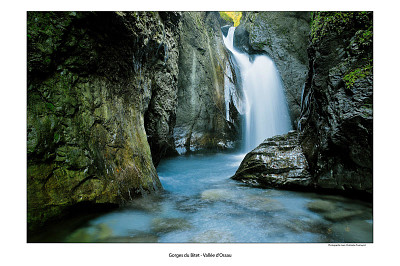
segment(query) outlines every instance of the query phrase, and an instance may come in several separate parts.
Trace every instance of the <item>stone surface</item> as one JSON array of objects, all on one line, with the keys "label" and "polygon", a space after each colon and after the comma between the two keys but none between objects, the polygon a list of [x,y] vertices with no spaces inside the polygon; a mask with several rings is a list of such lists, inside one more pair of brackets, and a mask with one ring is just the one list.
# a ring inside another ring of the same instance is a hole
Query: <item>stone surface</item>
[{"label": "stone surface", "polygon": [[221,28],[221,19],[218,12],[184,12],[182,16],[182,28],[180,33],[179,52],[178,103],[174,133],[176,147],[181,153],[189,151],[204,150],[222,150],[233,146],[233,142],[239,139],[240,121],[227,121],[225,114],[224,83],[226,74],[225,67],[230,62],[223,43]]},{"label": "stone surface", "polygon": [[287,134],[275,136],[267,139],[257,147],[246,155],[235,174],[232,178],[254,186],[296,189],[300,188],[305,189],[312,187],[313,183],[310,175],[308,171],[308,164],[306,159],[302,152],[300,145],[298,144],[297,131],[292,131]]},{"label": "stone surface", "polygon": [[177,30],[180,14],[174,12],[28,12],[28,47],[27,134],[27,162],[28,230],[35,229],[54,218],[60,218],[75,206],[89,206],[93,204],[122,204],[140,195],[162,189],[154,166],[171,143],[176,101],[178,68]]},{"label": "stone surface", "polygon": [[302,116],[299,123],[301,131],[301,144],[305,155],[310,165],[311,172],[318,186],[322,188],[337,189],[352,192],[365,192],[372,193],[373,139],[373,116],[372,103],[373,99],[372,76],[372,12],[315,12],[312,26],[312,40],[309,49],[310,67],[311,71],[308,77],[303,96]]}]

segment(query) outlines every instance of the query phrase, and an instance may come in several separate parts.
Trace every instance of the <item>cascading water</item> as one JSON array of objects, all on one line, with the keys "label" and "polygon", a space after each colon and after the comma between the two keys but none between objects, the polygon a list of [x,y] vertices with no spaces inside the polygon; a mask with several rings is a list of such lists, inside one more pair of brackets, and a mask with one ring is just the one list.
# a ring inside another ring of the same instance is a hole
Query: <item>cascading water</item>
[{"label": "cascading water", "polygon": [[262,55],[257,55],[252,63],[248,54],[241,53],[234,48],[233,42],[235,27],[230,27],[227,36],[223,36],[224,43],[227,49],[231,52],[237,63],[241,74],[244,96],[245,96],[246,108],[244,138],[244,147],[245,151],[249,151],[257,146],[265,139],[272,136],[286,133],[292,129],[287,104],[279,74],[273,61],[268,56]]}]

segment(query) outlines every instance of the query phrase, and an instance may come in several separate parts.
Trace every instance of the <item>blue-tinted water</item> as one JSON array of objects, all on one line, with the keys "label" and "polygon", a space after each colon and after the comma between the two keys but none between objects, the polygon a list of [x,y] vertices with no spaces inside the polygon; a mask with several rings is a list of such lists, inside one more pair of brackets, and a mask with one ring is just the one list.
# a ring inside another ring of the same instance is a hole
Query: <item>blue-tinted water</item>
[{"label": "blue-tinted water", "polygon": [[[210,243],[214,242],[243,243],[255,242],[259,243],[296,242],[372,242],[372,205],[338,196],[325,196],[316,194],[270,189],[261,189],[249,187],[230,179],[238,167],[244,155],[224,154],[214,154],[212,155],[200,155],[182,156],[162,161],[157,170],[165,191],[161,195],[145,197],[134,201],[128,206],[92,219],[82,227],[71,232],[61,241],[72,242],[167,242],[171,243],[202,242]],[[310,204],[322,204],[326,209],[314,211]]]}]

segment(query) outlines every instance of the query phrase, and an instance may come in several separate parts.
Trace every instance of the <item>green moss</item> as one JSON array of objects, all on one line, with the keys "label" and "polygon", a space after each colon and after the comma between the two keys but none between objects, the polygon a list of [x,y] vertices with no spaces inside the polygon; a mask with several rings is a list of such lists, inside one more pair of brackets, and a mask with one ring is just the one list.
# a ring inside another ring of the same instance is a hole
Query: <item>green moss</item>
[{"label": "green moss", "polygon": [[352,40],[352,44],[356,43],[357,44],[361,46],[367,46],[371,44],[372,44],[373,36],[372,26],[367,29],[363,30],[359,30],[356,34],[354,39]]},{"label": "green moss", "polygon": [[49,110],[54,111],[55,110],[55,106],[51,103],[46,103],[46,106]]},{"label": "green moss", "polygon": [[56,132],[54,135],[54,142],[57,143],[60,141],[60,134]]},{"label": "green moss", "polygon": [[368,75],[372,74],[372,68],[373,68],[371,63],[369,63],[369,64],[361,68],[358,68],[352,71],[343,77],[343,79],[347,88],[348,88],[352,87],[357,80],[364,78]]},{"label": "green moss", "polygon": [[350,34],[355,31],[369,29],[370,32],[366,33],[365,39],[372,33],[372,12],[368,12],[364,11],[360,12],[312,12],[311,29],[311,39],[313,43],[322,39],[329,33],[336,32],[337,34],[348,33]]}]

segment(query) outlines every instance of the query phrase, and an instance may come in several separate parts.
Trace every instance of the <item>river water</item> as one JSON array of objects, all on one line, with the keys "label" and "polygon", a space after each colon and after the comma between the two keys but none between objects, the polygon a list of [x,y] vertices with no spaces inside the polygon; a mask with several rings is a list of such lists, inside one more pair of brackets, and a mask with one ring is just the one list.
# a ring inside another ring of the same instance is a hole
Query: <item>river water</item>
[{"label": "river water", "polygon": [[282,243],[359,242],[363,243],[372,242],[372,204],[338,196],[249,187],[230,178],[235,172],[245,154],[219,154],[181,156],[163,160],[157,169],[165,191],[156,196],[149,196],[135,200],[127,206],[93,218],[86,221],[78,226],[56,230],[52,229],[53,235],[47,235],[45,242],[145,242],[188,243],[195,242],[212,243],[216,242],[229,243]]}]

